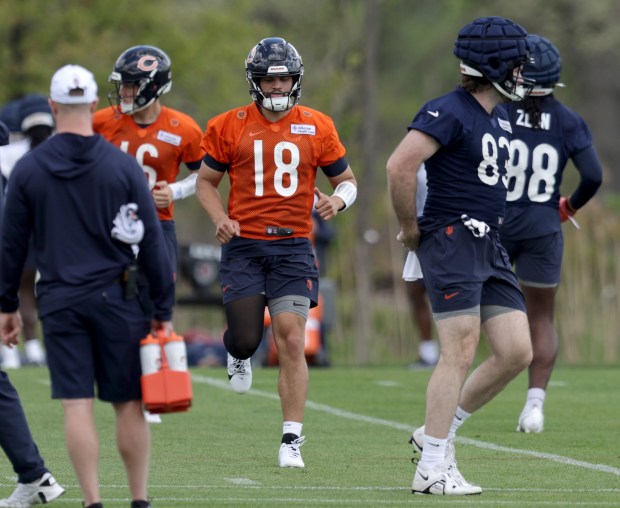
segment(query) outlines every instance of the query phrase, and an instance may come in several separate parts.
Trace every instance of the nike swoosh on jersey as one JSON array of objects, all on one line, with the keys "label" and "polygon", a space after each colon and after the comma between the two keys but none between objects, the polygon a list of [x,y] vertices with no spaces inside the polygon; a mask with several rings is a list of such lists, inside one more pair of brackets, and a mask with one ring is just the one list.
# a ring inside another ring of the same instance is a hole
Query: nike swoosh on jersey
[{"label": "nike swoosh on jersey", "polygon": [[455,292],[447,294],[449,293],[444,294],[444,298],[445,300],[449,300],[453,298],[459,294],[459,292]]},{"label": "nike swoosh on jersey", "polygon": [[437,111],[427,111],[427,113],[436,118],[439,116],[439,112]]}]

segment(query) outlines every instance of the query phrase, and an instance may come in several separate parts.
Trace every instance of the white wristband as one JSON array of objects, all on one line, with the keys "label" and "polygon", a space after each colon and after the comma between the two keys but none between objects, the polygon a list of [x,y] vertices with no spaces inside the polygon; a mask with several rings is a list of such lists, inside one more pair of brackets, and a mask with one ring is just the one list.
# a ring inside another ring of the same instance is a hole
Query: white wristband
[{"label": "white wristband", "polygon": [[357,193],[357,189],[356,185],[349,181],[345,181],[338,184],[334,191],[333,196],[337,196],[341,198],[345,204],[344,208],[338,211],[343,211],[350,207],[354,203],[356,199]]},{"label": "white wristband", "polygon": [[186,178],[180,181],[175,182],[169,185],[173,196],[173,200],[183,199],[195,193],[196,188],[197,172],[194,172]]}]

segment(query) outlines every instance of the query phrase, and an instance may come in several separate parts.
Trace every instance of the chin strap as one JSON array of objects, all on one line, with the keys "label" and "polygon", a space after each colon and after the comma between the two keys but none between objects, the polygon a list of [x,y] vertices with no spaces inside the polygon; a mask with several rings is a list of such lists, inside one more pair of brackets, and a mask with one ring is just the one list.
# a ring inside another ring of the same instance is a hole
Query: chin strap
[{"label": "chin strap", "polygon": [[175,182],[169,185],[173,195],[173,200],[183,199],[189,196],[194,194],[196,189],[196,183],[198,172],[194,170],[189,176],[184,179],[180,181]]}]

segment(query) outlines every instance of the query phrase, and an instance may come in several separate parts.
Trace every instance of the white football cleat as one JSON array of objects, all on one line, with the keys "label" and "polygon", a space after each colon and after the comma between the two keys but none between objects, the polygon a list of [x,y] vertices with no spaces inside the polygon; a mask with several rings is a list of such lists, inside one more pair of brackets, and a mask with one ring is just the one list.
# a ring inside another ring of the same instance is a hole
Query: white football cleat
[{"label": "white football cleat", "polygon": [[[455,454],[454,438],[448,440],[446,447],[445,460],[445,467],[452,477],[466,487],[479,488],[466,481],[458,469]],[[424,433],[425,427],[423,426],[414,431],[408,442],[414,446],[414,458],[411,460],[415,463],[419,462],[419,458],[415,457],[416,453],[422,454],[424,443]]]},{"label": "white football cleat", "polygon": [[[411,437],[408,442],[413,445],[414,449],[413,448],[414,454],[418,453],[421,455],[423,449],[424,443],[424,433],[425,427],[421,426],[413,432]],[[414,457],[414,461],[417,462],[417,461]]]},{"label": "white football cleat", "polygon": [[230,383],[236,393],[243,394],[250,390],[252,382],[252,374],[251,361],[249,358],[245,360],[239,360],[228,354],[227,357],[227,370]]},{"label": "white football cleat", "polygon": [[518,421],[517,432],[534,433],[541,433],[544,429],[544,416],[542,410],[539,406],[534,406],[528,411],[521,414]]},{"label": "white football cleat", "polygon": [[478,486],[472,485],[466,482],[462,482],[457,476],[462,477],[456,468],[449,468],[445,463],[438,467],[427,471],[423,470],[418,466],[415,473],[412,485],[412,494],[419,494],[442,495],[473,495],[480,494],[483,490]]},{"label": "white football cleat", "polygon": [[21,366],[21,359],[19,350],[16,346],[10,347],[2,344],[1,349],[1,355],[2,359],[1,362],[1,366],[4,370],[11,369],[19,369]]},{"label": "white football cleat", "polygon": [[279,450],[279,458],[278,456],[279,467],[283,468],[288,467],[301,468],[305,467],[299,448],[305,443],[305,436],[301,436],[293,441],[289,444],[282,443]]},{"label": "white football cleat", "polygon": [[143,410],[143,413],[145,418],[148,423],[157,424],[163,423],[160,414],[156,413],[152,413],[147,410]]},{"label": "white football cleat", "polygon": [[15,508],[26,508],[38,504],[49,503],[56,499],[64,493],[65,489],[59,485],[51,474],[47,471],[41,478],[30,483],[18,483],[16,488],[9,498],[0,500],[0,507]]}]

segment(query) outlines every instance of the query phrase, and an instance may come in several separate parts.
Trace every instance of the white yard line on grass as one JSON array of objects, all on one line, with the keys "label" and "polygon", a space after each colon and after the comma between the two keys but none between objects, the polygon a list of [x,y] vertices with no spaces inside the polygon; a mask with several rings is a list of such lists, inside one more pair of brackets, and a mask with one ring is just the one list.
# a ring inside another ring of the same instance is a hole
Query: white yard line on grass
[{"label": "white yard line on grass", "polygon": [[[461,437],[457,437],[457,441],[461,443],[491,450],[515,454],[524,455],[546,460],[554,461],[559,463],[602,472],[620,476],[620,468],[599,464],[590,463],[558,455],[522,449],[501,446],[478,440]],[[387,427],[408,432],[415,430],[411,425],[350,412],[308,400],[305,404],[307,408],[337,416],[349,419]],[[192,374],[193,381],[206,384],[227,390],[232,390],[228,381],[201,375]],[[246,395],[253,395],[280,401],[277,394],[253,389]]]}]

